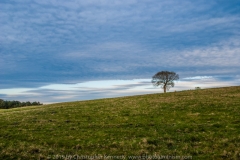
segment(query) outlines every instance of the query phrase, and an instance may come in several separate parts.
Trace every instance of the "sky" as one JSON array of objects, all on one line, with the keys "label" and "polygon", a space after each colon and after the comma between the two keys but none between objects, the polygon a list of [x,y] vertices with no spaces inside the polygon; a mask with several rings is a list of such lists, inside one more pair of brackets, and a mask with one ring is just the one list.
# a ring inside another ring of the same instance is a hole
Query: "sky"
[{"label": "sky", "polygon": [[222,86],[240,85],[240,0],[234,0],[229,1],[207,0],[194,1],[190,0],[72,0],[0,0],[0,99],[10,100],[33,101],[40,101],[45,103],[102,98],[163,92],[158,88],[154,88],[151,84],[151,78],[156,72],[164,70],[173,71],[179,74],[180,79],[172,90],[190,89],[199,86],[208,88]]}]

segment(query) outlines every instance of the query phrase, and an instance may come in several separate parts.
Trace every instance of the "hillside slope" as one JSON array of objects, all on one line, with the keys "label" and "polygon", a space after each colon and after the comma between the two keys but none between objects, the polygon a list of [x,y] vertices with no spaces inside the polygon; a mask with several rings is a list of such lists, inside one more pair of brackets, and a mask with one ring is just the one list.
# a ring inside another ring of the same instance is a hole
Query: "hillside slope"
[{"label": "hillside slope", "polygon": [[[231,87],[212,89],[183,91],[163,94],[155,94],[95,100],[63,103],[32,107],[18,108],[6,110],[0,110],[0,159],[64,159],[72,157],[82,159],[92,158],[86,156],[99,156],[94,159],[109,156],[116,156],[108,158],[117,159],[125,158],[128,159],[140,157],[126,157],[129,156],[160,156],[186,156],[180,158],[191,159],[240,159],[240,86],[235,87]],[[181,157],[171,157],[176,159]]]}]

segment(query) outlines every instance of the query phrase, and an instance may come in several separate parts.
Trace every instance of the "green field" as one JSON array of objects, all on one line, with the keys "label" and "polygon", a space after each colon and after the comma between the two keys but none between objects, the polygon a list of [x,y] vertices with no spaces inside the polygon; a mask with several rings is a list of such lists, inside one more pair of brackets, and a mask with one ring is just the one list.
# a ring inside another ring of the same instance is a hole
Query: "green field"
[{"label": "green field", "polygon": [[31,107],[27,107],[4,110],[0,109],[0,159],[4,160],[11,159],[70,159],[70,157],[77,159],[100,158],[104,159],[141,158],[127,156],[141,156],[155,159],[160,158],[164,159],[168,158],[177,159],[240,159],[240,86],[222,88],[183,91],[163,94],[154,94],[95,100],[63,103]]}]

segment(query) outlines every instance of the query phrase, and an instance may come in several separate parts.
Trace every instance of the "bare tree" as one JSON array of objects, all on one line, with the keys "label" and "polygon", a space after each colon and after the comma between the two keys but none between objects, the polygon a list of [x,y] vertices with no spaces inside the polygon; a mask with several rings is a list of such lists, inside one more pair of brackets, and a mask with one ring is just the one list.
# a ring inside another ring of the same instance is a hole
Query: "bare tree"
[{"label": "bare tree", "polygon": [[179,75],[174,72],[164,71],[163,71],[156,73],[152,78],[152,84],[155,86],[160,86],[164,89],[164,93],[166,93],[166,90],[168,90],[172,87],[174,87],[174,80],[178,80],[179,79]]}]

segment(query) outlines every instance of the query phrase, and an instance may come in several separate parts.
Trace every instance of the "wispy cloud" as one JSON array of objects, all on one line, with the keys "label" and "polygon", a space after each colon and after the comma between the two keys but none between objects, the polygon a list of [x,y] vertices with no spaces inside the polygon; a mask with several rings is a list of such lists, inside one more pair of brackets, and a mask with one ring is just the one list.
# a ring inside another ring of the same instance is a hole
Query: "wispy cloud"
[{"label": "wispy cloud", "polygon": [[[70,101],[87,100],[103,98],[107,98],[116,97],[136,95],[156,93],[163,93],[162,89],[158,87],[153,87],[151,83],[151,79],[137,79],[133,80],[126,80],[92,81],[74,84],[61,84],[47,85],[42,87],[36,88],[31,88],[7,89],[0,89],[0,94],[2,99],[12,100],[31,101],[39,101],[45,103],[50,103]],[[197,77],[190,77],[180,80],[176,82],[175,87],[170,89],[171,92],[175,91],[179,91],[191,89],[195,89],[195,87],[206,88],[210,88],[240,85],[240,76],[228,77],[221,77],[199,76]]]},{"label": "wispy cloud", "polygon": [[233,1],[229,2],[207,1],[175,1],[171,0],[165,1],[151,0],[147,1],[127,0],[91,0],[85,1],[73,0],[69,1],[59,0],[23,0],[19,1],[0,1],[0,65],[1,69],[0,76],[0,88],[31,87],[38,87],[58,83],[78,83],[83,81],[119,79],[149,78],[159,70],[172,70],[178,72],[183,77],[195,76],[228,75],[240,74],[238,69],[240,60],[240,44],[239,39],[240,33],[239,29],[240,21],[239,2]]}]

